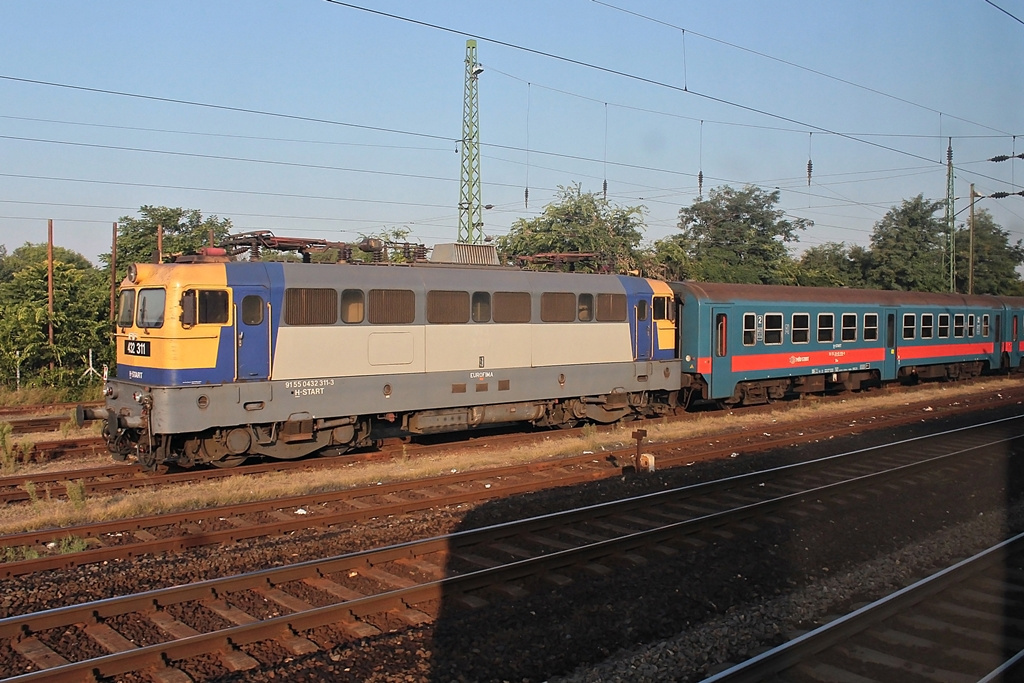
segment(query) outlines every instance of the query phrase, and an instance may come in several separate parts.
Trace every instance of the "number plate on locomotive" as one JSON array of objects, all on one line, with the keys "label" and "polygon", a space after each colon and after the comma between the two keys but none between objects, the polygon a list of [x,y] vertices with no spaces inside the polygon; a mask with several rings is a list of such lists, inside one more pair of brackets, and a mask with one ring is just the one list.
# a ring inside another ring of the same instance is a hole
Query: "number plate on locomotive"
[{"label": "number plate on locomotive", "polygon": [[126,339],[124,345],[124,350],[127,355],[140,356],[150,356],[151,348],[151,341],[135,340]]}]

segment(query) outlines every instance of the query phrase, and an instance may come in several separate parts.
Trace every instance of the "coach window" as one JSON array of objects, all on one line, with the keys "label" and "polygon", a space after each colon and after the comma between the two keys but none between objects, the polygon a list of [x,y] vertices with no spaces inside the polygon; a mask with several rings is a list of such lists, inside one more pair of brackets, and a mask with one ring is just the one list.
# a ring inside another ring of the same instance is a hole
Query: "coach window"
[{"label": "coach window", "polygon": [[841,340],[844,342],[853,342],[857,340],[857,315],[853,313],[847,313],[841,315]]},{"label": "coach window", "polygon": [[247,325],[254,326],[262,324],[264,317],[264,302],[261,296],[255,295],[246,295],[242,301],[242,308],[241,312],[242,322]]},{"label": "coach window", "polygon": [[916,335],[916,315],[911,313],[907,313],[903,315],[902,330],[902,339],[909,340],[915,339]]},{"label": "coach window", "polygon": [[954,335],[956,338],[960,338],[964,337],[965,318],[964,314],[955,314],[954,319]]},{"label": "coach window", "polygon": [[[133,323],[136,291],[132,289],[129,289],[120,291],[118,303],[117,326],[123,328],[131,327]],[[1016,331],[1016,318],[1014,318],[1014,328]]]},{"label": "coach window", "polygon": [[489,292],[479,292],[473,292],[471,306],[472,318],[473,322],[480,323],[490,322],[491,318],[491,298]]},{"label": "coach window", "polygon": [[743,317],[743,346],[751,346],[755,345],[756,339],[756,315],[753,313],[745,313]]},{"label": "coach window", "polygon": [[864,341],[878,341],[878,314],[874,313],[865,313],[863,320],[863,337]]},{"label": "coach window", "polygon": [[950,314],[939,314],[938,327],[938,338],[948,338],[950,330]]},{"label": "coach window", "polygon": [[792,315],[791,323],[792,327],[791,338],[793,343],[799,343],[801,344],[808,343],[810,338],[810,316],[806,313],[798,313]]},{"label": "coach window", "polygon": [[967,321],[967,336],[971,337],[975,336],[976,319],[974,314],[969,314]]},{"label": "coach window", "polygon": [[372,324],[383,324],[387,325],[412,323],[415,319],[415,295],[412,290],[390,289],[371,289],[368,294],[368,312],[367,319]]},{"label": "coach window", "polygon": [[461,291],[433,290],[427,292],[427,322],[433,324],[458,324],[467,323],[470,318],[470,298],[468,292]]},{"label": "coach window", "polygon": [[593,318],[593,295],[588,293],[579,295],[577,308],[578,312],[578,320],[585,322],[590,322]]},{"label": "coach window", "polygon": [[717,357],[725,357],[727,353],[727,318],[726,314],[718,314],[716,317],[716,340],[715,347]]},{"label": "coach window", "polygon": [[778,345],[782,343],[783,329],[783,315],[778,313],[767,313],[764,319],[764,343],[767,345]]},{"label": "coach window", "polygon": [[834,341],[834,314],[830,313],[819,313],[817,319],[817,341],[820,343],[830,343]]},{"label": "coach window", "polygon": [[143,289],[139,291],[136,324],[139,328],[157,328],[162,327],[164,320],[164,312],[166,293],[163,288],[157,289]]},{"label": "coach window", "polygon": [[338,318],[338,299],[337,290],[330,288],[286,288],[284,300],[284,318],[287,325],[301,326],[314,325],[332,325],[336,323]]},{"label": "coach window", "polygon": [[493,322],[498,323],[529,323],[531,319],[531,295],[527,292],[495,292],[493,296]]},{"label": "coach window", "polygon": [[365,314],[365,299],[363,290],[351,289],[347,289],[342,291],[341,304],[341,319],[343,323],[350,324],[357,324],[363,321]]},{"label": "coach window", "polygon": [[627,318],[626,314],[627,302],[624,294],[598,294],[596,300],[596,320],[599,322],[624,322]]},{"label": "coach window", "polygon": [[929,313],[923,313],[921,316],[921,339],[929,339],[933,338],[934,326],[934,315]]},{"label": "coach window", "polygon": [[[987,313],[982,316],[982,328],[981,333],[984,338],[989,337],[990,333],[990,317]],[[997,318],[997,328],[998,326],[998,316]]]}]

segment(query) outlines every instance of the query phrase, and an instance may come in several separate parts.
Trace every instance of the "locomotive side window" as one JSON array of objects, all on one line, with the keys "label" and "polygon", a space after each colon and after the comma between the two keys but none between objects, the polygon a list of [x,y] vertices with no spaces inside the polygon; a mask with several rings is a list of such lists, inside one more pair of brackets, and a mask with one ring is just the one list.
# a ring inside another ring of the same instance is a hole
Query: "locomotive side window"
[{"label": "locomotive side window", "polygon": [[938,333],[939,338],[948,338],[950,330],[950,314],[939,314]]},{"label": "locomotive side window", "polygon": [[529,323],[531,319],[531,295],[527,292],[495,292],[493,296],[493,320],[497,323]]},{"label": "locomotive side window", "polygon": [[467,323],[470,318],[470,300],[469,293],[464,291],[453,291],[433,290],[427,292],[427,322],[434,324],[456,324]]},{"label": "locomotive side window", "polygon": [[806,313],[797,313],[792,315],[791,325],[792,329],[791,336],[792,342],[801,344],[808,343],[810,338],[810,316]]},{"label": "locomotive side window", "polygon": [[783,315],[778,313],[767,313],[764,318],[764,343],[767,345],[778,345],[782,343],[783,331]]},{"label": "locomotive side window", "polygon": [[819,313],[817,319],[817,341],[820,343],[830,343],[834,341],[834,329],[835,323],[834,318],[834,314],[830,313]]},{"label": "locomotive side window", "polygon": [[415,293],[411,290],[383,289],[373,289],[369,291],[368,304],[368,319],[371,324],[405,324],[412,323],[415,318]]},{"label": "locomotive side window", "polygon": [[636,308],[637,310],[637,321],[646,321],[648,318],[648,302],[644,299],[639,300]]},{"label": "locomotive side window", "polygon": [[672,304],[673,300],[669,297],[660,296],[653,299],[653,319],[658,320],[667,320],[674,321],[675,317],[675,312]]},{"label": "locomotive side window", "polygon": [[316,325],[332,325],[336,323],[338,318],[338,301],[337,290],[330,288],[286,288],[284,300],[284,316],[286,324],[295,326]]},{"label": "locomotive side window", "polygon": [[139,291],[136,324],[139,328],[161,328],[164,321],[164,312],[166,293],[163,288],[157,289],[143,289]]},{"label": "locomotive side window", "polygon": [[594,307],[593,294],[585,293],[578,296],[578,320],[582,322],[590,322],[593,318],[593,305]]},{"label": "locomotive side window", "polygon": [[131,327],[133,322],[136,292],[137,291],[130,289],[120,291],[118,303],[117,326],[122,328]]},{"label": "locomotive side window", "polygon": [[857,340],[857,315],[853,313],[844,313],[841,317],[841,340],[844,342],[853,342]]},{"label": "locomotive side window", "polygon": [[596,320],[600,322],[622,322],[626,320],[626,298],[624,294],[598,294],[597,299]]},{"label": "locomotive side window", "polygon": [[964,314],[955,314],[954,319],[954,336],[958,338],[964,337],[965,319]]},{"label": "locomotive side window", "polygon": [[491,322],[491,297],[489,292],[474,292],[472,296],[472,321],[479,323]]},{"label": "locomotive side window", "polygon": [[242,299],[241,315],[243,324],[254,326],[262,324],[264,316],[264,302],[261,296],[255,295],[247,295]]},{"label": "locomotive side window", "polygon": [[863,337],[865,341],[878,341],[878,314],[874,313],[865,313],[863,321]]},{"label": "locomotive side window", "polygon": [[199,324],[223,324],[227,322],[229,318],[228,311],[228,303],[229,301],[228,292],[224,290],[198,290],[198,302],[199,306],[198,317]]},{"label": "locomotive side window", "polygon": [[921,315],[921,339],[930,339],[933,337],[934,325],[934,314],[927,313]]},{"label": "locomotive side window", "polygon": [[544,292],[541,296],[541,307],[540,314],[542,322],[575,322],[577,313],[576,306],[577,306],[576,297],[573,293],[565,292]]},{"label": "locomotive side window", "polygon": [[909,340],[915,339],[916,333],[916,314],[908,313],[903,315],[902,330],[902,339]]},{"label": "locomotive side window", "polygon": [[976,319],[974,314],[969,314],[967,321],[967,336],[971,337],[975,336]]},{"label": "locomotive side window", "polygon": [[756,339],[756,315],[753,313],[745,313],[743,316],[743,346],[751,346],[755,345]]},{"label": "locomotive side window", "polygon": [[343,323],[350,324],[357,324],[363,322],[365,315],[365,300],[363,290],[347,289],[342,291],[341,304],[341,319]]},{"label": "locomotive side window", "polygon": [[[986,314],[982,316],[982,329],[981,333],[983,337],[987,338],[990,334],[990,315]],[[998,316],[997,318],[997,328],[998,326]]]}]

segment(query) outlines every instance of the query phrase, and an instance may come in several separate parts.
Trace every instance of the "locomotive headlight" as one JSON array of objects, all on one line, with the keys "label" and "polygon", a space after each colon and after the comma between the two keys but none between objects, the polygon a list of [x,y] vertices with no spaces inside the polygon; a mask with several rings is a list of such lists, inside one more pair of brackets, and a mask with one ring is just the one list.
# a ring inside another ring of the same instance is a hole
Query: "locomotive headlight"
[{"label": "locomotive headlight", "polygon": [[118,394],[117,389],[112,385],[104,385],[103,392],[103,396],[109,398],[116,399]]},{"label": "locomotive headlight", "polygon": [[128,267],[127,274],[127,278],[130,282],[134,284],[138,281],[138,272],[137,265],[133,263]]},{"label": "locomotive headlight", "polygon": [[135,402],[142,404],[145,397],[144,393],[140,391],[137,391],[133,393],[132,397]]}]

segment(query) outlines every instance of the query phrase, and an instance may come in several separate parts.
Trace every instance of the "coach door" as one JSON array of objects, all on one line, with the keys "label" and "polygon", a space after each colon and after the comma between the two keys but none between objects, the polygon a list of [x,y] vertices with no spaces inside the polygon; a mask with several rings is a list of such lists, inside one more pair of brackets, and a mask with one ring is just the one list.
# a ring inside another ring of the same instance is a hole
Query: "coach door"
[{"label": "coach door", "polygon": [[732,373],[731,366],[729,339],[729,319],[726,308],[712,308],[712,330],[710,368],[711,372],[710,383],[710,398],[726,398],[732,395],[735,388],[735,380]]},{"label": "coach door", "polygon": [[250,381],[265,380],[269,378],[271,355],[269,298],[267,288],[259,285],[237,285],[233,288],[235,300],[236,376],[237,381]]},{"label": "coach door", "polygon": [[883,318],[884,332],[883,337],[885,344],[885,358],[883,364],[882,380],[888,380],[895,379],[898,367],[897,356],[897,313],[896,309],[888,308],[883,311]]}]

